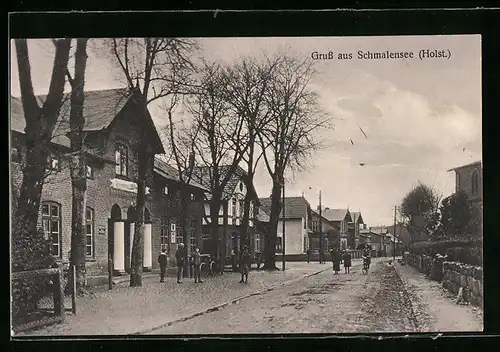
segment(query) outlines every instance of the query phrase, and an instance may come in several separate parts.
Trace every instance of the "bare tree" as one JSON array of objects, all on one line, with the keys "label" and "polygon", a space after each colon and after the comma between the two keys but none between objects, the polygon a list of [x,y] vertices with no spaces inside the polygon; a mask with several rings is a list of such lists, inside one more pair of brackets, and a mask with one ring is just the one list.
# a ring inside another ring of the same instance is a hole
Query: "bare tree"
[{"label": "bare tree", "polygon": [[198,134],[194,145],[196,154],[205,167],[196,169],[197,176],[203,178],[205,172],[209,181],[209,187],[211,192],[210,207],[210,232],[211,252],[217,259],[220,255],[218,227],[219,223],[219,212],[223,204],[224,190],[229,180],[234,174],[248,147],[248,136],[244,127],[244,118],[233,113],[225,94],[225,88],[228,83],[228,77],[223,67],[218,64],[204,63],[201,73],[198,92],[189,106],[189,110],[193,116]]},{"label": "bare tree", "polygon": [[54,40],[55,50],[54,61],[48,94],[42,106],[40,106],[33,89],[27,39],[16,39],[15,43],[22,103],[26,123],[25,132],[25,144],[26,152],[22,170],[23,178],[12,223],[13,231],[12,241],[13,257],[13,271],[37,268],[37,261],[40,253],[35,250],[35,244],[43,241],[43,236],[37,230],[38,211],[40,206],[41,194],[48,164],[50,145],[64,96],[65,76],[69,59],[71,38]]},{"label": "bare tree", "polygon": [[[107,43],[110,49],[113,59],[123,74],[129,88],[139,91],[142,98],[140,104],[144,104],[145,108],[153,101],[183,93],[189,90],[190,75],[195,68],[190,58],[197,46],[195,41],[189,39],[175,38],[114,38]],[[154,155],[149,149],[148,137],[144,135],[136,144],[138,168],[137,179],[136,223],[134,235],[131,263],[130,286],[142,286],[143,247],[143,226],[144,220],[146,180],[148,173],[148,167],[153,161]]]},{"label": "bare tree", "polygon": [[[173,112],[178,102],[177,97],[173,97],[168,105],[163,107],[166,112],[168,117],[168,124],[165,130],[167,137],[166,145],[171,153],[171,158],[178,173],[178,179],[180,183],[179,194],[181,205],[180,217],[179,221],[180,225],[180,231],[183,231],[183,240],[186,245],[185,249],[188,253],[190,245],[188,229],[189,227],[189,216],[190,186],[195,166],[196,168],[195,145],[199,131],[199,125],[191,123],[186,124],[183,120],[179,121],[174,121]],[[186,260],[184,269],[186,275],[188,270],[188,263]]]},{"label": "bare tree", "polygon": [[67,74],[71,87],[70,110],[70,130],[69,134],[71,153],[71,161],[70,166],[72,190],[72,216],[70,264],[76,267],[76,286],[79,293],[83,292],[85,284],[86,270],[85,266],[86,258],[86,233],[85,229],[86,193],[87,185],[86,168],[86,164],[84,156],[84,132],[85,118],[83,113],[84,101],[85,72],[87,63],[87,38],[77,38],[76,43],[75,62],[74,77],[72,78],[68,70]]},{"label": "bare tree", "polygon": [[[259,62],[254,58],[246,57],[241,59],[234,65],[228,68],[226,72],[228,79],[225,91],[226,99],[236,115],[243,119],[245,129],[247,134],[248,142],[248,146],[242,146],[247,149],[243,156],[243,160],[247,167],[245,180],[247,188],[247,192],[244,200],[243,215],[241,226],[241,232],[245,237],[241,242],[249,244],[248,230],[249,226],[251,195],[250,191],[253,187],[253,181],[256,168],[263,155],[263,149],[256,149],[257,143],[257,132],[265,126],[270,115],[266,104],[265,97],[273,71],[277,65],[277,61],[266,58]],[[240,154],[241,145],[234,143],[237,148],[236,152]]]},{"label": "bare tree", "polygon": [[286,170],[299,170],[304,168],[312,152],[320,148],[322,144],[317,135],[320,130],[329,127],[329,119],[321,110],[318,103],[318,95],[310,89],[310,82],[314,72],[312,64],[306,59],[302,60],[288,54],[278,54],[278,63],[269,85],[266,95],[266,101],[271,117],[263,127],[257,133],[260,146],[264,152],[263,156],[265,164],[273,183],[271,194],[270,230],[266,238],[264,253],[265,264],[264,269],[275,270],[275,254],[278,220],[282,208],[281,191],[284,184],[284,175]]}]

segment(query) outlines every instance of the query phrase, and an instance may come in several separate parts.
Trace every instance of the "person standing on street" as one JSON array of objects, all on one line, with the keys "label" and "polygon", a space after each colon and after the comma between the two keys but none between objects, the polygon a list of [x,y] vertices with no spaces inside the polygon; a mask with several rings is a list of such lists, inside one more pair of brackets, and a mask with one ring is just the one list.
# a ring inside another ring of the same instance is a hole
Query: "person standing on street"
[{"label": "person standing on street", "polygon": [[196,248],[193,254],[194,274],[195,283],[201,283],[204,281],[201,281],[201,256],[199,248]]},{"label": "person standing on street", "polygon": [[310,262],[311,251],[309,247],[306,252],[307,254],[307,263],[311,263]]},{"label": "person standing on street", "polygon": [[337,274],[339,273],[340,269],[341,254],[338,250],[334,248],[331,252],[332,257],[333,271]]},{"label": "person standing on street", "polygon": [[245,245],[241,253],[240,258],[240,262],[241,278],[240,283],[248,283],[248,278],[251,262],[251,257],[247,245]]},{"label": "person standing on street", "polygon": [[158,258],[158,262],[160,267],[160,282],[164,282],[165,272],[166,272],[167,260],[167,256],[164,249],[163,248]]},{"label": "person standing on street", "polygon": [[177,269],[177,283],[182,283],[181,279],[183,275],[183,270],[185,262],[185,258],[184,245],[183,243],[179,243],[178,248],[175,255],[176,259]]},{"label": "person standing on street", "polygon": [[344,263],[345,273],[349,273],[350,272],[351,262],[351,255],[349,250],[348,249],[344,251],[343,260]]}]

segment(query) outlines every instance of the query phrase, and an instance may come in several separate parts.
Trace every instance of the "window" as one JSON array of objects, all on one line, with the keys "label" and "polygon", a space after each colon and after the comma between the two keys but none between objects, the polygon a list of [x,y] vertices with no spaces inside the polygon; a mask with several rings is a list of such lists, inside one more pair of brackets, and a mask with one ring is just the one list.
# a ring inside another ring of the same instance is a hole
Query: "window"
[{"label": "window", "polygon": [[190,199],[191,201],[195,201],[196,199],[196,197],[194,193],[190,193]]},{"label": "window", "polygon": [[282,237],[277,237],[276,240],[276,252],[281,253],[282,251]]},{"label": "window", "polygon": [[169,229],[164,218],[161,218],[161,231],[160,235],[161,243],[161,250],[165,250],[166,251],[168,250],[169,234]]},{"label": "window", "polygon": [[234,197],[231,201],[232,203],[232,216],[236,217],[237,215],[237,201]]},{"label": "window", "polygon": [[94,170],[93,166],[87,164],[86,167],[86,178],[89,179],[94,179]]},{"label": "window", "polygon": [[195,220],[194,218],[190,220],[190,227],[189,231],[190,239],[190,244],[193,251],[195,247],[197,247],[196,228],[196,218]]},{"label": "window", "polygon": [[240,182],[239,187],[239,188],[242,193],[243,189],[243,184],[244,183]]},{"label": "window", "polygon": [[94,257],[94,210],[88,207],[86,209],[86,218],[85,216],[86,224],[86,256],[92,258]]},{"label": "window", "polygon": [[260,253],[261,249],[261,241],[260,234],[255,234],[254,244],[255,250],[255,251],[259,251]]},{"label": "window", "polygon": [[119,143],[116,147],[115,154],[116,170],[115,168],[116,175],[127,177],[128,173],[128,148],[124,145]]},{"label": "window", "polygon": [[60,205],[56,203],[52,202],[42,202],[42,224],[45,236],[49,240],[50,246],[50,252],[52,256],[61,257],[61,222]]},{"label": "window", "polygon": [[58,171],[60,168],[59,160],[57,156],[51,155],[50,157],[49,155],[49,159],[48,166],[49,170]]},{"label": "window", "polygon": [[254,203],[252,200],[250,203],[249,213],[249,217],[250,219],[254,219],[255,218],[254,209]]},{"label": "window", "polygon": [[16,147],[11,147],[11,162],[18,163],[22,162],[21,161],[21,157],[19,149],[15,148]]},{"label": "window", "polygon": [[177,225],[176,220],[173,220],[173,218],[170,222],[170,227],[171,233],[175,233],[176,237],[176,242],[177,244],[182,243],[184,243],[184,238],[183,231],[182,227]]},{"label": "window", "polygon": [[472,193],[473,195],[477,195],[479,187],[479,182],[477,170],[472,173],[471,181],[472,185]]},{"label": "window", "polygon": [[166,186],[163,188],[163,193],[166,195],[170,194],[169,193],[169,188],[170,187]]}]

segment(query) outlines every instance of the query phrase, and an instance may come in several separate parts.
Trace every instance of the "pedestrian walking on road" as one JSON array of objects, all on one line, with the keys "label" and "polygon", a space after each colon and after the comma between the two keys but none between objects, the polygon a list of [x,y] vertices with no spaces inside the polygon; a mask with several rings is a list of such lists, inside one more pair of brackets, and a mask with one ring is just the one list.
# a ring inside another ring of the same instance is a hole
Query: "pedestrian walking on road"
[{"label": "pedestrian walking on road", "polygon": [[158,258],[158,262],[160,267],[160,282],[164,282],[165,272],[166,272],[167,260],[167,256],[164,249],[163,248]]},{"label": "pedestrian walking on road", "polygon": [[175,255],[176,259],[177,269],[177,283],[182,283],[181,279],[182,279],[183,274],[183,270],[185,262],[185,257],[184,244],[179,242],[178,247],[178,248]]},{"label": "pedestrian walking on road", "polygon": [[245,245],[241,253],[240,258],[240,262],[241,278],[240,283],[248,283],[248,278],[251,262],[251,257],[247,245]]},{"label": "pedestrian walking on road", "polygon": [[333,271],[337,274],[339,273],[340,269],[341,253],[335,248],[331,250],[331,254],[333,267]]},{"label": "pedestrian walking on road", "polygon": [[200,249],[198,248],[196,248],[193,254],[194,275],[195,283],[201,283],[204,281],[201,281],[201,258]]},{"label": "pedestrian walking on road", "polygon": [[345,273],[349,273],[350,272],[351,262],[351,255],[349,250],[345,250],[343,257],[344,266],[345,270]]}]

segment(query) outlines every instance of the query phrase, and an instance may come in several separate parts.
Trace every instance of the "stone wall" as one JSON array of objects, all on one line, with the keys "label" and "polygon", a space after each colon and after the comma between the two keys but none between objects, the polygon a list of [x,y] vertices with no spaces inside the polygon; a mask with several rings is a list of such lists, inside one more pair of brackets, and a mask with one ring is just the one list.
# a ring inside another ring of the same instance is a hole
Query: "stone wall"
[{"label": "stone wall", "polygon": [[405,263],[414,267],[434,280],[442,282],[443,287],[453,294],[457,295],[462,286],[464,289],[464,299],[470,303],[481,307],[483,303],[483,277],[482,268],[457,262],[451,262],[445,261],[446,257],[438,255],[435,257],[405,253],[403,257]]},{"label": "stone wall", "polygon": [[443,287],[454,294],[458,294],[460,288],[463,287],[464,299],[470,303],[481,307],[483,303],[483,270],[481,267],[469,265],[457,262],[443,262],[443,278],[442,283]]}]

